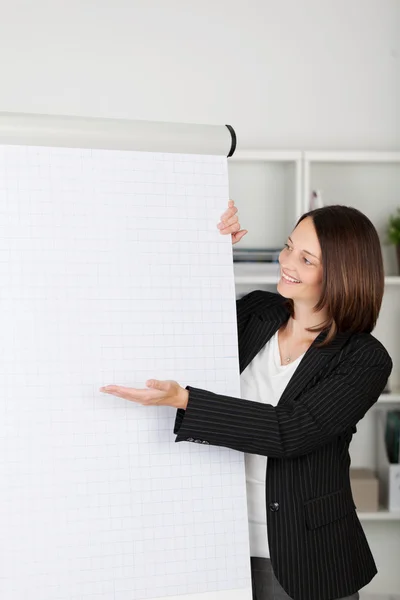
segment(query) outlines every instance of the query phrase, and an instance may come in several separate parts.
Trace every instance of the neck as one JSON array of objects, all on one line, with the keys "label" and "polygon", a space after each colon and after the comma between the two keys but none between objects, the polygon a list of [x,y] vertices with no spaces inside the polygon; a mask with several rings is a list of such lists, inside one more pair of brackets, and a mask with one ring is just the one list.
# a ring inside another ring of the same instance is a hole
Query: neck
[{"label": "neck", "polygon": [[288,325],[291,333],[294,337],[299,338],[306,336],[316,337],[319,333],[316,333],[305,331],[309,328],[319,326],[326,321],[328,316],[326,311],[322,310],[318,312],[314,312],[310,306],[299,303],[294,303],[294,316],[289,321]]}]

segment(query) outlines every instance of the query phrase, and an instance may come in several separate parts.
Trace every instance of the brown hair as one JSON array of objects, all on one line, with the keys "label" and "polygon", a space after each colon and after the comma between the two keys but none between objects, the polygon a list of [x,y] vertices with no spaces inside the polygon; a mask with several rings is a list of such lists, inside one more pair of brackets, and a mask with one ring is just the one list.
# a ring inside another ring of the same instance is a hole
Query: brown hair
[{"label": "brown hair", "polygon": [[[371,221],[361,212],[355,208],[339,205],[332,205],[313,210],[302,215],[295,226],[308,216],[312,218],[321,248],[323,272],[322,295],[314,308],[316,312],[326,307],[329,318],[320,326],[308,329],[310,331],[327,331],[327,335],[321,346],[327,345],[335,336],[337,332],[371,332],[375,326],[381,306],[384,289],[384,269],[380,242],[377,231]],[[288,299],[288,307],[293,317],[294,312],[293,301]]]}]

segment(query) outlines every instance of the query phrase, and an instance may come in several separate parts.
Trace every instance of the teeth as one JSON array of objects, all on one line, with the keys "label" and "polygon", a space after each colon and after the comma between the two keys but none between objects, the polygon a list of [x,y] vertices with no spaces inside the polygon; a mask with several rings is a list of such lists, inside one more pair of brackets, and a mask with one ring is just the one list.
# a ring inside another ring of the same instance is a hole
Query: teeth
[{"label": "teeth", "polygon": [[300,280],[296,280],[296,279],[290,277],[284,273],[282,271],[282,277],[287,280],[294,283],[300,283]]}]

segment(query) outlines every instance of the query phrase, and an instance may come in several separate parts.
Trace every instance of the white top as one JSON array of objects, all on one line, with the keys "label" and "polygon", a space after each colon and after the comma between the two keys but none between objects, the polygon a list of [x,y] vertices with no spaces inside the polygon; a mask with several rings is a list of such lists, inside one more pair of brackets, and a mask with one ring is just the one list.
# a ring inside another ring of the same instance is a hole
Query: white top
[{"label": "white top", "polygon": [[[241,394],[242,398],[276,406],[284,390],[304,355],[299,356],[296,360],[286,365],[281,365],[278,341],[278,332],[267,343],[241,374]],[[270,558],[267,533],[266,512],[265,483],[267,464],[267,457],[254,454],[245,454],[245,463],[250,545],[251,556]]]}]

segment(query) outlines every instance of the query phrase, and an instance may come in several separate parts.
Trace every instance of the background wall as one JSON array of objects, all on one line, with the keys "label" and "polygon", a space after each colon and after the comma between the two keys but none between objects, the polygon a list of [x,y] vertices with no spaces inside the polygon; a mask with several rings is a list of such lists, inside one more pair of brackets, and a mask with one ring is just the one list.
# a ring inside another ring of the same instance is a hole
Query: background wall
[{"label": "background wall", "polygon": [[209,123],[231,123],[237,130],[241,148],[257,147],[282,148],[399,149],[400,142],[400,0],[62,0],[2,0],[0,27],[0,110],[124,118]]}]

